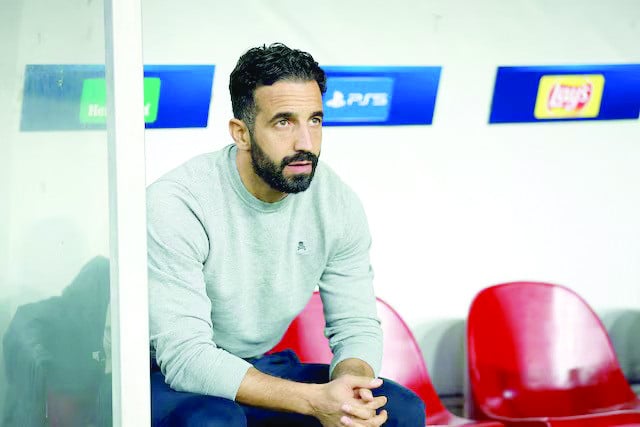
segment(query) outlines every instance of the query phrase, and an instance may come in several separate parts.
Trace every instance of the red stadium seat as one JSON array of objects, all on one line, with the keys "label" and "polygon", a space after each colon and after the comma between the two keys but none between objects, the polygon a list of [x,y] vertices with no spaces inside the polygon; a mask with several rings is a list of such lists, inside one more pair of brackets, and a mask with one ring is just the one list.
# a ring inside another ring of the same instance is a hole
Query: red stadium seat
[{"label": "red stadium seat", "polygon": [[469,414],[475,418],[499,420],[508,426],[530,427],[555,426],[569,427],[624,426],[640,426],[640,403],[628,384],[621,370],[603,324],[585,301],[574,292],[564,286],[533,282],[512,282],[489,287],[478,293],[472,302],[467,321],[467,350],[469,382]]},{"label": "red stadium seat", "polygon": [[[411,389],[425,402],[428,425],[464,426],[473,427],[501,427],[502,423],[492,422],[476,422],[456,416],[448,411],[441,402],[429,378],[422,354],[410,330],[394,309],[378,297],[377,302],[378,314],[381,320],[384,334],[384,354],[380,376],[393,380]],[[303,363],[330,363],[332,356],[324,331],[325,323],[321,299],[318,292],[315,292],[305,309],[293,322],[281,341],[272,351],[280,351],[286,349],[293,349]]]}]

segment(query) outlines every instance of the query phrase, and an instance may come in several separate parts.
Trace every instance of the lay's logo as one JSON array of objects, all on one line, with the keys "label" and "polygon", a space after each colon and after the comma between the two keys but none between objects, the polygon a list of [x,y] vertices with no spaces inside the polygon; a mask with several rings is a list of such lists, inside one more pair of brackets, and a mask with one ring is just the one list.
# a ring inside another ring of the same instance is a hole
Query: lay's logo
[{"label": "lay's logo", "polygon": [[546,75],[540,78],[534,113],[535,118],[539,119],[570,118],[593,118],[598,116],[604,87],[604,76],[600,74],[581,74],[577,75]]}]

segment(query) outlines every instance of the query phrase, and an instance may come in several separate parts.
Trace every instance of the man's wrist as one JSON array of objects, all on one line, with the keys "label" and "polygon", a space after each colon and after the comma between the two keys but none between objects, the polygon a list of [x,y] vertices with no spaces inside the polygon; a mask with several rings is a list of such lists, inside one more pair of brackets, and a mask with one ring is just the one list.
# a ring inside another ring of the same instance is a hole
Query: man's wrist
[{"label": "man's wrist", "polygon": [[300,384],[304,386],[304,389],[300,395],[302,399],[302,403],[298,411],[295,411],[304,415],[315,416],[318,407],[317,403],[321,392],[320,393],[321,384]]},{"label": "man's wrist", "polygon": [[337,364],[332,373],[331,378],[332,380],[344,375],[351,375],[374,378],[375,377],[374,372],[370,365],[364,361],[360,359],[354,358],[349,358],[341,361]]}]

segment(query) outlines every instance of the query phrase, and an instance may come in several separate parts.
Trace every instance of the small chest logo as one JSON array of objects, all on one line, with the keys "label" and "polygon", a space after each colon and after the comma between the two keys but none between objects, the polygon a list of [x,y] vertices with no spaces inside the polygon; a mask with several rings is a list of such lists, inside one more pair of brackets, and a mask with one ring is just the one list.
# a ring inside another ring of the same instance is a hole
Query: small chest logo
[{"label": "small chest logo", "polygon": [[297,249],[296,250],[297,254],[302,255],[306,254],[308,251],[307,246],[306,248],[305,242],[301,241],[299,241],[297,245]]}]

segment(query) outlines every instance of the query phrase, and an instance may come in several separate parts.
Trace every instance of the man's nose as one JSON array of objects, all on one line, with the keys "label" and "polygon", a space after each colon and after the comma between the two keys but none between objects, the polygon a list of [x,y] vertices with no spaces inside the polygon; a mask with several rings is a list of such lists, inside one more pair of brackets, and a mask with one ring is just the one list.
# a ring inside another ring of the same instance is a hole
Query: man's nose
[{"label": "man's nose", "polygon": [[311,133],[309,127],[305,125],[299,127],[296,137],[295,145],[294,149],[297,151],[311,151],[313,146]]}]

